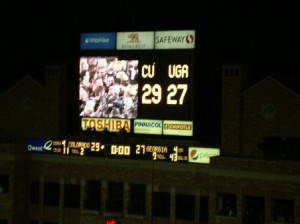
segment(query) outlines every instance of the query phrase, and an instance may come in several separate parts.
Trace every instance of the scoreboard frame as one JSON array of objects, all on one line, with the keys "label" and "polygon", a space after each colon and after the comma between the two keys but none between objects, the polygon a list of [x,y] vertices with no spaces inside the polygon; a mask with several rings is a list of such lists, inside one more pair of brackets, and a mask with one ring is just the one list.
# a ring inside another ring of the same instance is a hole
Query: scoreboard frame
[{"label": "scoreboard frame", "polygon": [[[134,115],[126,115],[124,107],[125,107],[124,99],[123,95],[117,98],[121,100],[109,104],[108,109],[109,113],[93,113],[88,115],[80,114],[86,104],[79,100],[79,116],[82,119],[88,118],[119,119],[128,119],[133,120],[137,119],[148,120],[161,120],[184,121],[193,122],[194,118],[194,75],[195,69],[194,62],[195,54],[194,47],[190,48],[184,48],[192,40],[195,44],[195,31],[190,30],[184,31],[134,32],[119,32],[115,34],[119,37],[140,37],[139,42],[131,42],[126,40],[124,45],[118,43],[125,40],[116,40],[116,46],[125,46],[124,49],[117,49],[114,45],[111,49],[101,48],[86,48],[81,46],[79,60],[85,58],[97,61],[103,60],[109,61],[105,69],[107,73],[112,70],[115,78],[118,71],[125,73],[126,86],[120,86],[125,88],[133,86],[130,82],[130,76],[128,67],[133,61],[137,61],[138,65],[136,69],[137,75],[137,93],[132,104],[136,111]],[[143,50],[143,46],[147,46],[147,40],[151,39],[151,35],[153,35],[154,46]],[[169,49],[168,44],[162,45],[162,42],[170,42],[170,37],[174,41]],[[95,100],[93,111],[98,111],[99,105]],[[116,62],[120,62],[121,67],[111,65]],[[117,113],[112,113],[112,111],[120,111]],[[90,42],[95,39],[89,38]],[[113,70],[111,67],[118,68]],[[88,42],[86,38],[84,43]],[[151,131],[147,134],[153,134]],[[158,33],[161,37],[157,37]],[[142,38],[146,38],[145,42]],[[108,96],[108,89],[106,93]]]}]

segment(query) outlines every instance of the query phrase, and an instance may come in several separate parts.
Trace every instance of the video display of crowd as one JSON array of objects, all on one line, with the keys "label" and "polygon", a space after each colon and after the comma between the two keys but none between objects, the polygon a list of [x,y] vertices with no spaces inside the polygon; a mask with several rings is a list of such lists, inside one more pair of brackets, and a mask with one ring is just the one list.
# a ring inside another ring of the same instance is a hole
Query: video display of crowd
[{"label": "video display of crowd", "polygon": [[79,116],[86,117],[113,118],[121,118],[132,119],[137,118],[138,112],[138,60],[120,60],[116,57],[80,57],[79,74]]}]

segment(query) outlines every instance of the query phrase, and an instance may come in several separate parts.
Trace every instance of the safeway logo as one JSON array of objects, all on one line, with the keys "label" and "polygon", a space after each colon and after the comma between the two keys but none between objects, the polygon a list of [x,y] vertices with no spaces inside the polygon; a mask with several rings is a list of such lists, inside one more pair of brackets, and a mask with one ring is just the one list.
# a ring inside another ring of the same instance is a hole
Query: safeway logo
[{"label": "safeway logo", "polygon": [[195,30],[174,30],[172,31],[156,31],[155,34],[155,49],[194,49],[195,47]]},{"label": "safeway logo", "polygon": [[194,36],[192,35],[187,35],[185,39],[186,39],[186,43],[190,44],[193,43],[194,43]]}]

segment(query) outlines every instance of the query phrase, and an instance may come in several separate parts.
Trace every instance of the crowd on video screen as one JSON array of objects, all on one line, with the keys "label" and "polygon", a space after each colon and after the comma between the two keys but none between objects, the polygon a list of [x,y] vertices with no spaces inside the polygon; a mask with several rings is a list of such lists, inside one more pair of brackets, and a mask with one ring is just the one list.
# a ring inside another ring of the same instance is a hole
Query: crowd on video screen
[{"label": "crowd on video screen", "polygon": [[137,117],[138,101],[138,60],[120,60],[116,57],[81,57],[80,60],[79,70],[80,74],[79,81],[79,115],[85,117],[117,118],[125,118],[129,119]]}]

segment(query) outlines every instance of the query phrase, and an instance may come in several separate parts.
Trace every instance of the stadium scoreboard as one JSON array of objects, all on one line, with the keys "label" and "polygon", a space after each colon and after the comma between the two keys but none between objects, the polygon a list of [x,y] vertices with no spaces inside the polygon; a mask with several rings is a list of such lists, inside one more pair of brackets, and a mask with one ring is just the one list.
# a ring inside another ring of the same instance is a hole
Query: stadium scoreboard
[{"label": "stadium scoreboard", "polygon": [[81,140],[67,139],[61,140],[39,139],[28,139],[27,150],[29,153],[51,155],[86,157],[113,158],[137,160],[158,161],[176,163],[202,163],[209,164],[211,157],[220,156],[220,148],[214,148],[200,147],[189,145],[163,144],[133,143],[109,143],[91,140]]},{"label": "stadium scoreboard", "polygon": [[[173,31],[120,32],[114,33],[82,33],[81,38],[79,65],[79,116],[83,123],[82,127],[86,128],[85,124],[91,124],[95,122],[109,123],[109,120],[126,119],[135,124],[140,124],[145,121],[149,123],[153,121],[174,121],[174,127],[179,123],[182,127],[186,124],[190,125],[194,119],[194,64],[195,30],[177,30]],[[139,131],[134,133],[152,134],[157,132],[149,126],[143,127],[139,126]],[[193,131],[179,130],[171,134],[178,135],[192,136]],[[131,133],[130,127],[126,130]],[[111,131],[116,131],[112,127]]]},{"label": "stadium scoreboard", "polygon": [[116,158],[122,158],[142,160],[155,160],[159,161],[180,162],[188,162],[188,147],[182,146],[159,145],[143,144],[103,144],[97,141],[85,141],[63,140],[62,141],[54,140],[52,143],[52,148],[51,150],[53,154],[67,155],[82,156],[101,157]]}]

